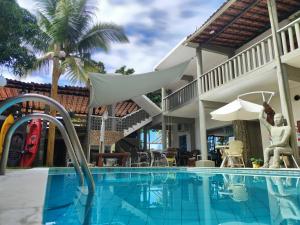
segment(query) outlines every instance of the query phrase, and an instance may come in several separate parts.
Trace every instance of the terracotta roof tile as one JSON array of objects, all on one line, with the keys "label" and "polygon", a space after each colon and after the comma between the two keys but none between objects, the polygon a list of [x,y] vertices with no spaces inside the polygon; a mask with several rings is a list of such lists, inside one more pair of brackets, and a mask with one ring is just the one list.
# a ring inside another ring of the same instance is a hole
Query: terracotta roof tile
[{"label": "terracotta roof tile", "polygon": [[[59,101],[68,111],[73,112],[77,114],[88,114],[89,91],[87,88],[81,87],[63,86],[59,86],[58,93],[58,97]],[[7,79],[7,86],[0,88],[0,101],[7,99],[5,98],[16,96],[24,92],[36,93],[48,96],[50,95],[51,84],[26,83],[19,81]],[[130,100],[116,103],[116,111],[115,116],[123,116],[135,111],[139,109],[136,103]],[[45,104],[41,102],[28,102],[28,108],[37,111],[43,111],[45,108]],[[106,109],[106,106],[100,106],[94,110],[94,114],[98,115],[102,115]],[[26,105],[26,101],[22,105],[23,108],[22,111],[25,111]]]}]

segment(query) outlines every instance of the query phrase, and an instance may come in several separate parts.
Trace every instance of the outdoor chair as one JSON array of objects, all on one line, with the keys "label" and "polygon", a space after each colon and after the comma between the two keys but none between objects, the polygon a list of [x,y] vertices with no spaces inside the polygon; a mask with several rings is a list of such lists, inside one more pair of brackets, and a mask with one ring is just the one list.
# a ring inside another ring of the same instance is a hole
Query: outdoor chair
[{"label": "outdoor chair", "polygon": [[177,154],[177,149],[175,148],[168,148],[166,152],[162,153],[166,156],[167,163],[168,161],[168,166],[176,166],[177,164],[176,158]]},{"label": "outdoor chair", "polygon": [[155,167],[162,167],[169,166],[168,161],[164,153],[163,153],[156,151],[151,151],[151,168],[153,165],[153,167],[157,166]]},{"label": "outdoor chair", "polygon": [[280,156],[283,162],[284,167],[287,168],[299,168],[299,167],[296,160],[295,159],[294,155],[291,153],[281,153]]},{"label": "outdoor chair", "polygon": [[245,164],[243,158],[243,142],[236,140],[235,141],[231,141],[229,144],[229,148],[225,150],[224,154],[225,154],[223,161],[220,167],[225,167],[225,165],[229,166],[230,167],[245,167]]},{"label": "outdoor chair", "polygon": [[137,152],[137,156],[133,162],[131,162],[131,166],[134,167],[143,167],[143,166],[145,167],[150,166],[151,162],[151,158],[149,153],[147,152]]}]

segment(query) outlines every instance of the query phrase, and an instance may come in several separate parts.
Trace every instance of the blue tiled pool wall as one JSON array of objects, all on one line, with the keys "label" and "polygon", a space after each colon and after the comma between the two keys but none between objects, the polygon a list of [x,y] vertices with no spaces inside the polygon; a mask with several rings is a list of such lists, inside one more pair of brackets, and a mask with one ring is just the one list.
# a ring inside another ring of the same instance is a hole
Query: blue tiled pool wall
[{"label": "blue tiled pool wall", "polygon": [[[145,224],[217,224],[229,222],[234,222],[233,224],[287,224],[281,212],[282,202],[287,206],[285,211],[290,210],[292,202],[299,209],[300,199],[299,186],[295,187],[298,179],[286,177],[240,176],[229,174],[217,174],[189,172],[181,168],[179,169],[156,169],[152,170],[146,169],[136,169],[131,172],[126,172],[122,169],[101,169],[94,175],[97,186],[96,196],[94,200],[90,224],[126,224],[130,225]],[[74,173],[69,174],[64,172],[64,175],[50,175],[48,179],[47,194],[45,204],[44,223],[54,221],[58,224],[80,224],[78,213],[81,209],[78,205],[70,204],[75,199],[78,180]],[[248,200],[239,201],[231,195],[222,194],[229,182],[244,185]],[[290,224],[300,224],[299,220],[290,219]],[[281,193],[283,185],[289,192]],[[59,174],[57,170],[51,174]],[[204,187],[208,184],[207,189]],[[269,194],[272,189],[273,193]]]}]

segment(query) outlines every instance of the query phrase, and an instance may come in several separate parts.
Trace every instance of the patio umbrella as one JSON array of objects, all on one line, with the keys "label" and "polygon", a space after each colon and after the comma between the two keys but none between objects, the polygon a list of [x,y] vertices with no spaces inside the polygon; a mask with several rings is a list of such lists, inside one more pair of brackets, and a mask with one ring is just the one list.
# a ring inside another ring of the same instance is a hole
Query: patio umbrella
[{"label": "patio umbrella", "polygon": [[[274,92],[266,91],[255,91],[239,95],[236,100],[210,113],[212,117],[212,119],[222,121],[246,120],[251,120],[258,119],[259,113],[265,108],[261,105],[260,105],[247,101],[241,99],[241,97],[243,97],[249,95],[257,95],[257,94],[261,95],[262,99],[263,102],[269,104],[272,98],[275,94]],[[268,100],[265,98],[268,97]]]},{"label": "patio umbrella", "polygon": [[212,119],[222,121],[246,120],[249,120],[258,119],[258,117],[259,113],[263,110],[263,106],[240,99],[237,99],[232,102],[210,113],[212,117]]}]

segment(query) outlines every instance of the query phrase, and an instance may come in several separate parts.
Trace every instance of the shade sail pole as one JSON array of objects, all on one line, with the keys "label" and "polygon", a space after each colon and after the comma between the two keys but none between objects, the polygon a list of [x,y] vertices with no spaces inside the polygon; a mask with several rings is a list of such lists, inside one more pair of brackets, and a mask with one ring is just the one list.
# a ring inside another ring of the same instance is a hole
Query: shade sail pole
[{"label": "shade sail pole", "polygon": [[91,96],[92,88],[90,84],[90,80],[88,84],[89,85],[87,85],[90,91],[89,102],[88,110],[87,121],[87,139],[86,154],[87,162],[90,163],[90,153],[91,147],[90,149],[91,142],[90,144],[91,140],[91,136],[90,138],[91,132],[91,125],[93,112],[93,108],[90,103],[91,101]]}]

